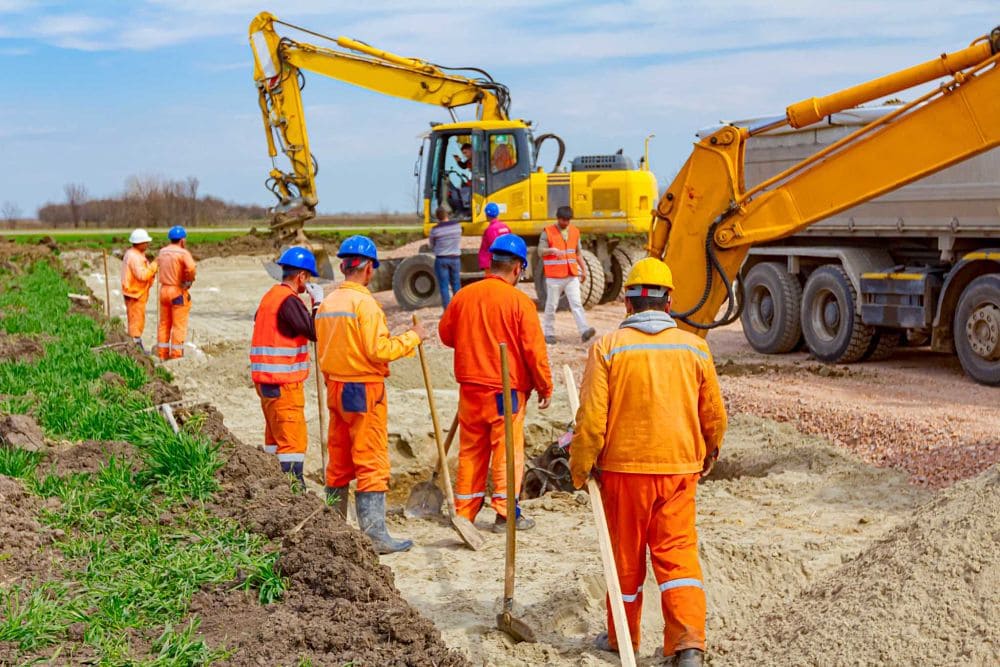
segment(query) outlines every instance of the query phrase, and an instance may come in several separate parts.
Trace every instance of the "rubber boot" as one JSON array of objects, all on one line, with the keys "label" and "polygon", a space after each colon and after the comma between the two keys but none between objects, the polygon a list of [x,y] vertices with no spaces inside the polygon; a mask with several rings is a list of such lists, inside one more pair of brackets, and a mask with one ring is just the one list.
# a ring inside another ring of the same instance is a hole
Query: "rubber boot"
[{"label": "rubber boot", "polygon": [[[518,502],[515,511],[515,528],[520,531],[530,530],[536,525],[535,520],[523,514]],[[494,524],[492,528],[495,533],[506,533],[506,519],[497,513]]]},{"label": "rubber boot", "polygon": [[694,648],[688,648],[677,652],[674,657],[674,667],[701,667],[704,663],[704,651]]},{"label": "rubber boot", "polygon": [[286,474],[293,474],[301,490],[306,488],[303,471],[304,463],[302,462],[281,462],[280,464],[282,472]]},{"label": "rubber boot", "polygon": [[385,522],[385,492],[356,492],[356,505],[360,529],[372,540],[374,548],[378,554],[386,554],[409,550],[413,545],[412,540],[397,540],[388,533]]},{"label": "rubber boot", "polygon": [[347,520],[349,496],[349,486],[333,487],[326,486],[325,489],[328,504],[335,509],[345,521]]},{"label": "rubber boot", "polygon": [[603,632],[598,634],[594,641],[594,646],[601,651],[609,652],[617,654],[619,652],[617,648],[611,646],[608,632]]}]

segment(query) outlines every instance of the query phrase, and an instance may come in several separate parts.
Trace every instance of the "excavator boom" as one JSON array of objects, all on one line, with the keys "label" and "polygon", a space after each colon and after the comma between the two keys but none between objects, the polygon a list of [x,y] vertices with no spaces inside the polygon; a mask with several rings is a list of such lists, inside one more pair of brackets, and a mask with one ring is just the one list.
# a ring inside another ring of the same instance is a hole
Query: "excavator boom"
[{"label": "excavator boom", "polygon": [[[683,327],[704,334],[712,328],[735,321],[739,314],[739,297],[736,279],[750,246],[794,234],[820,220],[1000,145],[1000,27],[965,49],[823,98],[812,98],[789,106],[784,117],[755,128],[726,126],[696,143],[693,152],[654,210],[647,252],[669,263],[675,276],[674,313]],[[951,79],[890,114],[871,123],[747,192],[744,185],[745,142],[754,134],[785,126],[802,127],[818,122],[829,115],[946,76]]]}]

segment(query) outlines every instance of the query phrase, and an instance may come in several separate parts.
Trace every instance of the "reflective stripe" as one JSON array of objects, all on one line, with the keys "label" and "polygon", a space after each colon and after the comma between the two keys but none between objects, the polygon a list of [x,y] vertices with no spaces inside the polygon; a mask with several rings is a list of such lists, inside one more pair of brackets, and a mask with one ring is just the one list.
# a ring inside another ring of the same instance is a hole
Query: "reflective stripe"
[{"label": "reflective stripe", "polygon": [[612,349],[608,354],[604,355],[604,360],[607,361],[613,356],[621,352],[641,350],[677,350],[690,351],[707,360],[709,358],[708,353],[694,346],[683,344],[659,343],[645,343],[620,346]]},{"label": "reflective stripe", "polygon": [[344,311],[329,311],[327,312],[321,312],[317,313],[316,317],[317,319],[324,318],[328,318],[343,317],[352,318],[356,319],[356,314],[352,312]]},{"label": "reflective stripe", "polygon": [[626,595],[628,594],[622,594],[622,598],[624,602],[629,602],[629,603],[637,601],[638,596],[642,591],[643,587],[641,584],[636,590],[635,594]]},{"label": "reflective stripe", "polygon": [[693,578],[681,578],[659,584],[659,590],[662,592],[676,588],[689,586],[696,587],[703,590],[703,584],[699,579]]},{"label": "reflective stripe", "polygon": [[288,348],[282,347],[269,347],[265,346],[251,347],[250,351],[250,355],[288,356],[294,356],[299,354],[308,353],[309,345],[303,345],[299,347],[292,347]]},{"label": "reflective stripe", "polygon": [[491,497],[491,498],[496,499],[502,499],[506,500],[507,496],[507,494],[502,494],[494,492]]},{"label": "reflective stripe", "polygon": [[170,343],[164,343],[158,342],[156,347],[170,348],[172,347]]},{"label": "reflective stripe", "polygon": [[277,452],[277,445],[265,445],[264,448],[265,453],[272,454],[276,454]]},{"label": "reflective stripe", "polygon": [[469,494],[464,494],[454,493],[455,499],[468,500],[485,497],[485,491]]},{"label": "reflective stripe", "polygon": [[281,453],[277,455],[278,462],[304,462],[305,458],[305,453]]},{"label": "reflective stripe", "polygon": [[285,364],[253,363],[250,364],[251,371],[275,373],[292,372],[310,369],[310,363],[306,361],[301,363]]}]

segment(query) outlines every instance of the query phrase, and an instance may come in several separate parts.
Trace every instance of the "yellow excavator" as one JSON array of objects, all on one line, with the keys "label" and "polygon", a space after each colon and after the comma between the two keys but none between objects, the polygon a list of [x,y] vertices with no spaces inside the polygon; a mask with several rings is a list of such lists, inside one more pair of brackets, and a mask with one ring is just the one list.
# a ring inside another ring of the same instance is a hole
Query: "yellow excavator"
[{"label": "yellow excavator", "polygon": [[[726,125],[700,138],[684,166],[657,204],[648,240],[648,255],[663,259],[674,271],[673,310],[682,327],[702,334],[737,320],[744,306],[741,269],[753,279],[762,257],[748,251],[790,236],[830,216],[1000,145],[1000,31],[999,27],[967,48],[824,97],[806,99],[787,107],[785,114],[750,127]],[[832,363],[862,360],[883,341],[910,330],[929,331],[934,351],[956,351],[965,371],[981,384],[1000,385],[1000,226],[995,221],[965,228],[943,210],[942,231],[928,248],[911,235],[884,230],[876,236],[859,234],[855,246],[822,247],[812,238],[809,250],[788,239],[781,248],[762,249],[769,265],[746,291],[746,307],[754,309],[744,326],[760,326],[762,336],[781,321],[798,323],[805,343],[816,357]],[[785,170],[747,189],[744,178],[746,144],[754,137],[786,128],[821,127],[833,114],[944,78],[940,85],[864,125]],[[1000,193],[981,195],[1000,211]],[[786,341],[789,349],[799,334],[797,328]]]},{"label": "yellow excavator", "polygon": [[[510,92],[481,68],[448,68],[415,58],[399,56],[346,37],[333,38],[281,21],[270,13],[261,13],[250,22],[249,36],[254,58],[254,75],[272,166],[267,185],[279,201],[272,210],[272,228],[284,242],[308,243],[303,232],[304,223],[315,216],[319,199],[316,189],[317,160],[310,151],[301,91],[307,71],[391,96],[445,108],[452,122],[433,122],[417,161],[422,201],[420,217],[427,233],[439,206],[462,223],[465,235],[481,235],[486,226],[485,203],[497,203],[501,220],[533,244],[561,205],[573,206],[574,221],[584,234],[584,257],[590,270],[581,290],[585,306],[615,299],[637,254],[617,245],[618,235],[648,233],[651,209],[657,197],[657,183],[648,163],[648,140],[639,167],[623,153],[576,156],[564,167],[565,144],[556,134],[533,135],[530,121],[510,118]],[[439,301],[431,256],[422,254],[397,262],[385,262],[398,303],[406,308],[419,308]],[[541,147],[551,140],[558,154],[549,171],[537,164]],[[277,25],[329,42],[324,47],[277,34]],[[463,280],[473,279],[479,275],[474,256],[463,256]],[[459,122],[454,110],[473,105],[476,119]],[[545,286],[538,257],[531,263],[537,287]],[[327,261],[323,270],[329,275],[333,274]],[[284,155],[284,167],[276,161]]]}]

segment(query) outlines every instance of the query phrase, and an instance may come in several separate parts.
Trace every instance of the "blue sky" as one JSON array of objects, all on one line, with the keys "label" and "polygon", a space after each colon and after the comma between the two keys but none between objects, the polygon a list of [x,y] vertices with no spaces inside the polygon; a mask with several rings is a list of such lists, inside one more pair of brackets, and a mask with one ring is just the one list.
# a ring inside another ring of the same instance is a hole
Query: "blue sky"
[{"label": "blue sky", "polygon": [[[956,50],[1000,23],[1000,8],[995,1],[942,3],[913,0],[722,2],[599,2],[561,0],[427,3],[393,0],[358,3],[300,0],[264,4],[242,0],[136,0],[116,2],[0,0],[0,149],[5,163],[0,202],[14,201],[27,216],[46,201],[61,201],[64,183],[84,183],[93,197],[118,194],[131,174],[154,174],[169,178],[198,177],[202,192],[241,202],[270,205],[274,201],[262,185],[269,165],[253,82],[246,26],[256,13],[267,9],[282,19],[327,34],[354,37],[390,51],[448,65],[482,67],[512,89],[512,115],[533,120],[538,132],[556,132],[566,140],[569,156],[618,150],[638,158],[645,135],[655,132],[650,161],[663,187],[686,158],[695,131],[720,120],[772,114],[802,98],[821,94]],[[413,162],[428,121],[448,120],[444,110],[384,97],[311,74],[304,92],[312,148],[322,166],[318,179],[321,211],[413,211]]]}]

